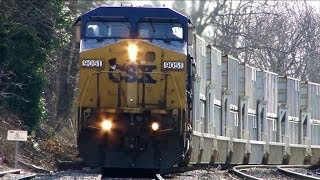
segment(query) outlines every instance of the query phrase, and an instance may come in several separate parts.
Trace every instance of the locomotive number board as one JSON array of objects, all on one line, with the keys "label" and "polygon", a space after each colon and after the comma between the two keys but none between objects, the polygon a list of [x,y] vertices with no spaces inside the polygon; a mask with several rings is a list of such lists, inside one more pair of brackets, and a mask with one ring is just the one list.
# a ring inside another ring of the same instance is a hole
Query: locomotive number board
[{"label": "locomotive number board", "polygon": [[174,61],[164,61],[163,64],[163,69],[166,70],[183,70],[184,68],[184,62]]}]

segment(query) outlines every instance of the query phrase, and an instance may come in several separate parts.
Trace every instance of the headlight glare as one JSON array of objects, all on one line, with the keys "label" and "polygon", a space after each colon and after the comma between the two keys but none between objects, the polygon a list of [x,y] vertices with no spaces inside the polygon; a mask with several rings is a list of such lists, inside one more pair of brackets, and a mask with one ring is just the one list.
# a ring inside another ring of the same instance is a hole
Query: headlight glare
[{"label": "headlight glare", "polygon": [[138,50],[138,49],[137,45],[133,44],[129,44],[128,49],[128,53],[130,61],[135,62],[137,58]]},{"label": "headlight glare", "polygon": [[111,130],[113,125],[111,120],[107,119],[105,119],[101,122],[101,126],[102,130],[106,131],[110,131]]},{"label": "headlight glare", "polygon": [[155,131],[159,130],[159,126],[160,127],[158,122],[154,122],[151,124],[151,128],[154,132]]}]

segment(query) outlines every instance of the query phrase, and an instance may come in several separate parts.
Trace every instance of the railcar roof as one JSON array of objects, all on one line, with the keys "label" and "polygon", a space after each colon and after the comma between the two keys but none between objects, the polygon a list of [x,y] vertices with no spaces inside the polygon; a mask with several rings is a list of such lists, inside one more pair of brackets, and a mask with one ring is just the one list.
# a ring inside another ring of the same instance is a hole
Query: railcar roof
[{"label": "railcar roof", "polygon": [[81,15],[77,20],[76,23],[79,21],[83,20],[87,20],[91,17],[96,16],[100,17],[105,16],[111,16],[120,17],[122,16],[136,21],[144,17],[166,18],[173,18],[177,19],[181,22],[185,23],[188,22],[188,18],[184,15],[176,11],[169,8],[160,8],[140,7],[114,7],[102,6],[104,7],[99,7]]}]

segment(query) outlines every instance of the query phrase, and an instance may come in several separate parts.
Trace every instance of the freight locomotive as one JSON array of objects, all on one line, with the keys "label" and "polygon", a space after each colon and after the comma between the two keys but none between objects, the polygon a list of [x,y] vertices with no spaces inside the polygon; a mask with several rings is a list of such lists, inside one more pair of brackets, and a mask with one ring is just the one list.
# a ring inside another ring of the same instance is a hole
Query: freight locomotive
[{"label": "freight locomotive", "polygon": [[78,20],[80,31],[80,67],[79,124],[79,134],[78,143],[80,154],[90,166],[141,168],[161,169],[169,167],[178,162],[184,155],[188,147],[186,141],[191,99],[191,79],[190,59],[187,55],[188,26],[189,22],[187,17],[167,8],[117,7],[100,7],[80,16]]},{"label": "freight locomotive", "polygon": [[320,85],[287,77],[279,77],[274,73],[257,69],[241,62],[231,56],[225,55],[195,34],[193,25],[187,17],[169,8],[129,7],[99,7],[80,16],[76,21],[77,37],[80,42],[78,115],[78,146],[80,155],[89,166],[124,168],[167,169],[177,164],[200,163],[229,163],[240,164],[244,163],[259,164],[264,163],[269,164],[315,162],[320,154],[319,147],[319,123]]}]

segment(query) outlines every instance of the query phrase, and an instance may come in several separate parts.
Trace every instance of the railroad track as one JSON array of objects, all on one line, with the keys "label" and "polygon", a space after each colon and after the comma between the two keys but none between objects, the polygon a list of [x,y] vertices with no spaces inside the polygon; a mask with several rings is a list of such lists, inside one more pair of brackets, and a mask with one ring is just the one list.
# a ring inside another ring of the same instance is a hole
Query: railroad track
[{"label": "railroad track", "polygon": [[32,172],[39,173],[52,173],[52,171],[47,170],[43,168],[30,164],[23,161],[19,160],[19,167],[22,167],[20,168],[31,170]]},{"label": "railroad track", "polygon": [[33,173],[22,173],[22,170],[20,169],[14,169],[12,170],[4,171],[0,172],[0,179],[8,179],[8,180],[10,179],[25,180],[31,179],[36,177],[37,174]]},{"label": "railroad track", "polygon": [[160,174],[156,174],[156,180],[164,180],[164,179]]},{"label": "railroad track", "polygon": [[[237,166],[233,167],[233,172],[239,177],[250,180],[272,179],[293,179],[291,178],[298,179],[320,180],[320,178],[310,175],[307,174],[309,166],[307,165],[240,165],[242,166]],[[298,172],[296,171],[302,171],[306,173],[304,173]]]},{"label": "railroad track", "polygon": [[[320,180],[320,179],[319,175],[318,177],[311,175],[308,174],[310,171],[307,169],[311,166],[307,165],[281,165],[277,167],[278,171],[281,173],[294,178],[301,179],[319,180]],[[297,172],[297,170],[300,170],[300,172]]]},{"label": "railroad track", "polygon": [[[241,178],[249,180],[259,180],[270,177],[271,174],[275,171],[276,171],[276,166],[264,165],[239,165],[241,166],[237,166],[233,167],[233,170],[234,174]],[[262,173],[264,176],[265,177],[261,177]],[[263,171],[263,174],[262,172],[260,171]],[[269,176],[267,175],[270,174]]]}]

